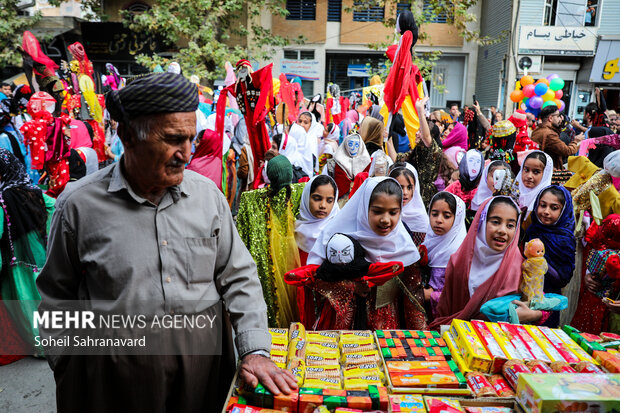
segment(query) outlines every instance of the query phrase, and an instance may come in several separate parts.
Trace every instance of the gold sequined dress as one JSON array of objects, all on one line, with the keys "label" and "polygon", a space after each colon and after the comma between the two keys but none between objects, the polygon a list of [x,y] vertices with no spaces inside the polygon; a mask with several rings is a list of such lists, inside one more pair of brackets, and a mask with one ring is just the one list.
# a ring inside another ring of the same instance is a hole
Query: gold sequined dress
[{"label": "gold sequined dress", "polygon": [[269,327],[287,327],[291,321],[298,321],[297,308],[295,297],[295,288],[285,284],[283,279],[284,273],[300,266],[298,250],[294,237],[295,228],[294,222],[299,210],[300,201],[305,183],[291,185],[291,195],[289,200],[286,199],[286,188],[282,190],[271,199],[268,195],[268,189],[261,189],[244,192],[241,197],[237,220],[237,228],[241,238],[251,254],[257,266],[258,275],[262,285],[264,297],[268,310]]}]

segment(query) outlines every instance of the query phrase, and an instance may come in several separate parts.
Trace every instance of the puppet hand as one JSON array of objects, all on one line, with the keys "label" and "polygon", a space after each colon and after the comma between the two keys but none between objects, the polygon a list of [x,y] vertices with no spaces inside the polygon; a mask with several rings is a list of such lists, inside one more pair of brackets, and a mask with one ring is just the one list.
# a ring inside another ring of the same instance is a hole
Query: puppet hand
[{"label": "puppet hand", "polygon": [[256,354],[249,354],[244,357],[241,363],[239,373],[242,383],[255,389],[259,382],[263,384],[267,389],[275,395],[279,395],[283,393],[288,395],[293,390],[297,389],[297,383],[295,378],[290,371],[279,368],[267,357]]},{"label": "puppet hand", "polygon": [[602,284],[596,280],[594,278],[589,272],[586,272],[584,279],[584,283],[589,292],[593,294],[597,294],[602,288]]},{"label": "puppet hand", "polygon": [[538,322],[542,316],[542,312],[537,310],[533,310],[528,307],[526,303],[521,301],[515,300],[511,302],[517,305],[516,311],[519,318],[520,324],[530,324]]}]

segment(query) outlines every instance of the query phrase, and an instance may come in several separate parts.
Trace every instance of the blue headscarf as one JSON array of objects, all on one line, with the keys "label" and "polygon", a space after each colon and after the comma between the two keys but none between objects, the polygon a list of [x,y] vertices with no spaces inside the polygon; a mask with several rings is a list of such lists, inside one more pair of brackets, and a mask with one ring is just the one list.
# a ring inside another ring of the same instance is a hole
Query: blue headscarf
[{"label": "blue headscarf", "polygon": [[[535,238],[539,238],[544,243],[545,249],[545,258],[550,268],[550,270],[545,277],[545,292],[559,293],[560,289],[567,285],[572,277],[575,266],[576,242],[574,235],[575,223],[572,198],[570,192],[562,186],[551,185],[540,192],[537,196],[531,216],[533,221],[526,231],[524,241],[526,242]],[[540,222],[536,212],[542,195],[546,189],[551,187],[555,187],[563,192],[565,200],[565,204],[561,214],[557,222],[551,225],[545,225]],[[554,271],[557,272],[557,276],[554,274],[549,274]]]}]

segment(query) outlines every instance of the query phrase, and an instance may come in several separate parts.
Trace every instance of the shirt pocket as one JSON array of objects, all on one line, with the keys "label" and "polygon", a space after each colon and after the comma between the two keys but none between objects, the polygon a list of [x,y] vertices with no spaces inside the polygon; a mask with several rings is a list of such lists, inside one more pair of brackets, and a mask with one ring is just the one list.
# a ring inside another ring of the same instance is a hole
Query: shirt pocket
[{"label": "shirt pocket", "polygon": [[212,282],[214,277],[215,262],[217,253],[217,237],[200,237],[198,238],[185,238],[186,250],[187,257],[186,262],[188,278],[190,283],[197,283]]}]

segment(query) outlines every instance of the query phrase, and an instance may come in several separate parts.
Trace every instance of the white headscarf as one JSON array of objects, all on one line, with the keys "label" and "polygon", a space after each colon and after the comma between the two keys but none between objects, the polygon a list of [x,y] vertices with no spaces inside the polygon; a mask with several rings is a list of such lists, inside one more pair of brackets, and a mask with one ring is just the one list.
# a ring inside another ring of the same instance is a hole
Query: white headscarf
[{"label": "white headscarf", "polygon": [[[358,173],[363,172],[366,167],[371,163],[371,159],[363,140],[359,134],[349,134],[343,141],[334,153],[334,160],[345,172],[350,180],[353,180]],[[360,141],[360,146],[357,154],[355,157],[351,157],[347,149],[347,143],[353,136],[357,136]]]},{"label": "white headscarf", "polygon": [[466,205],[461,198],[445,191],[437,194],[433,197],[430,204],[432,209],[433,201],[438,194],[445,193],[450,195],[456,200],[456,211],[454,215],[454,221],[452,226],[448,232],[442,235],[436,235],[430,224],[430,219],[428,226],[427,234],[423,243],[427,248],[429,260],[429,266],[435,268],[446,268],[451,255],[460,247],[467,234],[465,222]]},{"label": "white headscarf", "polygon": [[374,177],[366,179],[354,195],[349,200],[338,215],[338,219],[333,220],[324,228],[311,251],[308,257],[307,264],[320,264],[326,259],[326,245],[334,234],[341,233],[348,235],[359,241],[365,251],[366,259],[372,263],[380,262],[399,261],[407,266],[417,262],[420,258],[419,252],[400,220],[392,232],[385,236],[379,236],[371,229],[368,218],[368,214],[372,192],[379,183],[385,180],[394,178],[384,177]]},{"label": "white headscarf", "polygon": [[[519,185],[519,189],[520,193],[519,198],[519,206],[522,208],[527,207],[528,211],[531,211],[534,206],[537,197],[540,191],[552,184],[551,183],[553,172],[553,162],[550,156],[544,152],[536,150],[529,153],[524,160],[516,179]],[[532,154],[537,152],[543,154],[546,158],[546,163],[541,180],[535,188],[526,188],[522,180],[522,172],[525,162],[530,158]]]},{"label": "white headscarf", "polygon": [[97,171],[98,171],[99,167],[98,158],[97,154],[94,149],[87,147],[81,147],[76,149],[78,149],[84,153],[85,159],[86,171],[86,175],[89,175]]},{"label": "white headscarf", "polygon": [[[509,249],[510,245],[515,241],[516,235],[511,242],[502,252],[497,252],[489,246],[486,240],[486,223],[489,209],[493,201],[489,201],[486,205],[484,210],[480,218],[478,231],[476,235],[474,250],[469,274],[468,287],[470,296],[473,296],[476,289],[495,274],[499,268],[501,264],[505,254]],[[504,196],[498,196],[494,198],[502,197],[508,199],[518,207],[510,197]]]},{"label": "white headscarf", "polygon": [[415,178],[415,184],[413,198],[402,208],[401,219],[408,227],[413,232],[427,233],[429,219],[420,191],[420,182],[417,171],[411,164],[406,163],[406,169],[412,172]]},{"label": "white headscarf", "polygon": [[333,208],[328,216],[321,219],[314,217],[310,211],[309,204],[310,200],[312,183],[318,176],[314,177],[307,182],[302,193],[300,206],[299,215],[295,223],[295,239],[300,249],[306,252],[310,252],[321,232],[325,227],[336,215],[340,209],[337,202],[338,198],[338,191],[335,181],[330,176],[326,175],[332,182],[336,189]]},{"label": "white headscarf", "polygon": [[296,123],[292,124],[288,134],[282,138],[281,146],[279,152],[281,154],[287,157],[293,166],[298,166],[311,178],[314,174],[312,152],[308,148],[308,137],[306,132],[302,126]]},{"label": "white headscarf", "polygon": [[493,192],[489,189],[487,183],[488,173],[491,166],[493,164],[496,162],[502,162],[500,161],[492,161],[485,166],[484,170],[477,188],[478,188],[472,200],[470,210],[477,211],[482,203],[493,196]]}]

